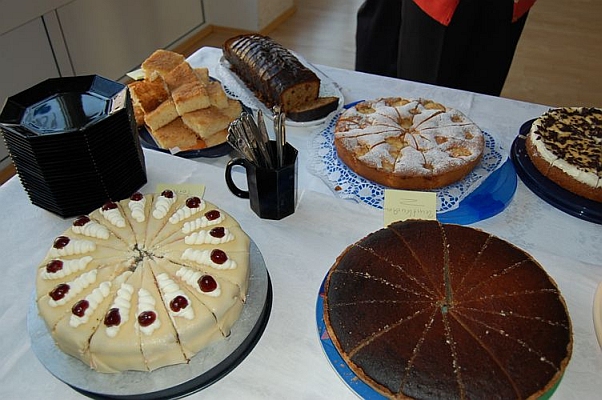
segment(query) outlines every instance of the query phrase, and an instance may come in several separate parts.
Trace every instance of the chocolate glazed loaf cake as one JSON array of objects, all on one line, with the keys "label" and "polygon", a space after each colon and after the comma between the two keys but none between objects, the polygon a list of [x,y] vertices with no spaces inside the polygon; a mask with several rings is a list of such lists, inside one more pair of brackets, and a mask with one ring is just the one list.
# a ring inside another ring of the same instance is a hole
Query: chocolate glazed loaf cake
[{"label": "chocolate glazed loaf cake", "polygon": [[230,64],[232,70],[254,93],[269,109],[275,105],[281,106],[289,118],[298,121],[306,121],[321,118],[337,108],[338,104],[338,97],[319,97],[320,87],[321,82],[317,75],[303,64],[288,50],[268,37],[257,34],[245,34],[230,38],[224,43],[223,48],[224,57]]},{"label": "chocolate glazed loaf cake", "polygon": [[406,221],[392,224],[365,237],[349,247],[340,255],[327,276],[324,298],[324,316],[329,336],[342,357],[357,376],[383,395],[394,398],[491,399],[535,399],[553,390],[561,379],[572,353],[572,329],[565,303],[555,283],[531,256],[509,243],[485,232],[472,228],[429,221]]}]

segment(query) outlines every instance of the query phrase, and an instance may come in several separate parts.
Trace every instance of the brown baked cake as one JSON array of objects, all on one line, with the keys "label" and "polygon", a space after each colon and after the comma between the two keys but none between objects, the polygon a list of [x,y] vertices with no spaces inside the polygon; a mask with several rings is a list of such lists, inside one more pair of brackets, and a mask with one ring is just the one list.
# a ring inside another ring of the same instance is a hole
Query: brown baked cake
[{"label": "brown baked cake", "polygon": [[462,113],[430,100],[420,99],[411,100],[397,97],[363,101],[344,111],[340,116],[335,127],[334,142],[338,156],[349,168],[367,179],[389,187],[400,189],[430,189],[442,187],[460,180],[475,168],[480,161],[484,148],[484,137],[482,131]]},{"label": "brown baked cake", "polygon": [[581,107],[565,107],[550,110],[537,119],[532,125],[526,139],[527,154],[534,165],[544,176],[570,192],[598,202],[602,202],[602,109]]},{"label": "brown baked cake", "polygon": [[259,34],[243,34],[228,39],[222,47],[225,59],[229,62],[232,70],[268,108],[278,105],[282,108],[288,117],[296,121],[304,121],[322,118],[338,107],[338,98],[329,98],[325,100],[319,97],[321,81],[315,73],[304,65],[287,49],[270,38]]},{"label": "brown baked cake", "polygon": [[432,398],[535,399],[552,389],[561,379],[572,353],[572,336],[571,323],[564,300],[555,283],[531,256],[509,243],[485,232],[472,228],[429,221],[410,220],[396,223],[370,234],[344,250],[329,272],[325,284],[324,315],[327,331],[340,354],[357,376],[383,395],[396,398]]}]

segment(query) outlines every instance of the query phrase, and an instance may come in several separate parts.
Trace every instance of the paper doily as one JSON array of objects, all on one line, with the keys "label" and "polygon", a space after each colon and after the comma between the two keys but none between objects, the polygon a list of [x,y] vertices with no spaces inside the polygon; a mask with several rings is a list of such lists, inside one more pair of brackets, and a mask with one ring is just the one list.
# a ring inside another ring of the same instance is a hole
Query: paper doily
[{"label": "paper doily", "polygon": [[[314,136],[311,140],[310,147],[313,159],[309,166],[311,172],[322,179],[331,189],[339,197],[355,200],[380,209],[384,207],[384,192],[386,187],[368,180],[358,175],[343,163],[338,157],[334,144],[334,129],[341,112],[339,112],[328,121],[326,127]],[[480,164],[463,179],[451,185],[442,188],[431,190],[437,193],[437,213],[442,213],[456,209],[462,200],[478,187],[489,175],[502,165],[507,156],[506,152],[490,133],[484,132],[485,146]]]}]

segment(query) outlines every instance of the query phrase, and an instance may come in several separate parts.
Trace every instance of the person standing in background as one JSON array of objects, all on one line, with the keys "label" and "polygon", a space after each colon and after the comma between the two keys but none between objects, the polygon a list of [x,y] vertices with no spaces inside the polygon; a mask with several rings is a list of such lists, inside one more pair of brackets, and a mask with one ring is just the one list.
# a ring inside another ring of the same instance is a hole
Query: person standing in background
[{"label": "person standing in background", "polygon": [[537,0],[366,0],[359,9],[357,15],[356,46],[356,70],[376,74],[498,96],[501,92],[510,68],[514,54],[530,9]]}]

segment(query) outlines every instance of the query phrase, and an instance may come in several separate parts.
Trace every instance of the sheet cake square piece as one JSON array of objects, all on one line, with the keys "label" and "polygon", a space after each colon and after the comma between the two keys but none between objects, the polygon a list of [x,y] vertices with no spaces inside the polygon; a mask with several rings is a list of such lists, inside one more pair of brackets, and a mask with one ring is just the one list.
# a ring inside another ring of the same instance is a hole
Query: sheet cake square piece
[{"label": "sheet cake square piece", "polygon": [[199,83],[200,81],[197,75],[191,66],[186,61],[181,63],[169,72],[165,77],[165,82],[168,89],[172,92],[179,87],[184,84],[191,83]]},{"label": "sheet cake square piece", "polygon": [[155,80],[158,76],[164,77],[173,69],[186,60],[183,55],[170,51],[162,49],[159,49],[154,52],[141,64],[141,68],[145,74],[145,78],[149,80]]},{"label": "sheet cake square piece", "polygon": [[206,85],[210,82],[209,71],[207,67],[197,67],[193,69],[196,75],[200,82]]},{"label": "sheet cake square piece", "polygon": [[226,142],[228,133],[227,129],[226,129],[219,131],[212,135],[208,137],[203,139],[204,143],[207,147],[212,147]]},{"label": "sheet cake square piece", "polygon": [[188,126],[183,123],[182,119],[179,117],[168,124],[158,129],[150,132],[161,148],[166,149],[171,149],[178,148],[182,150],[185,150],[193,148],[201,148],[205,146],[201,139]]},{"label": "sheet cake square piece", "polygon": [[144,80],[140,81],[136,81],[129,84],[128,87],[132,98],[133,104],[138,105],[141,107],[144,113],[148,113],[156,109],[160,104],[169,99],[170,95],[166,89],[162,79],[158,78],[153,81]]},{"label": "sheet cake square piece", "polygon": [[211,104],[207,89],[204,85],[197,81],[198,82],[186,83],[181,85],[173,91],[171,95],[179,115],[183,115],[186,113],[209,107]]},{"label": "sheet cake square piece", "polygon": [[144,125],[144,114],[145,114],[142,108],[139,104],[133,104],[133,106],[134,116],[137,127],[140,127]]},{"label": "sheet cake square piece", "polygon": [[228,107],[228,98],[220,82],[216,81],[212,81],[207,84],[207,90],[211,105],[212,105],[218,108],[224,108]]},{"label": "sheet cake square piece", "polygon": [[233,119],[223,113],[216,107],[212,106],[210,107],[190,112],[182,115],[182,118],[185,124],[199,136],[204,139],[209,137],[221,130],[227,129],[230,123]]},{"label": "sheet cake square piece", "polygon": [[178,113],[174,103],[171,99],[169,99],[159,105],[156,109],[149,113],[145,114],[145,122],[152,132],[168,124],[178,118]]}]

